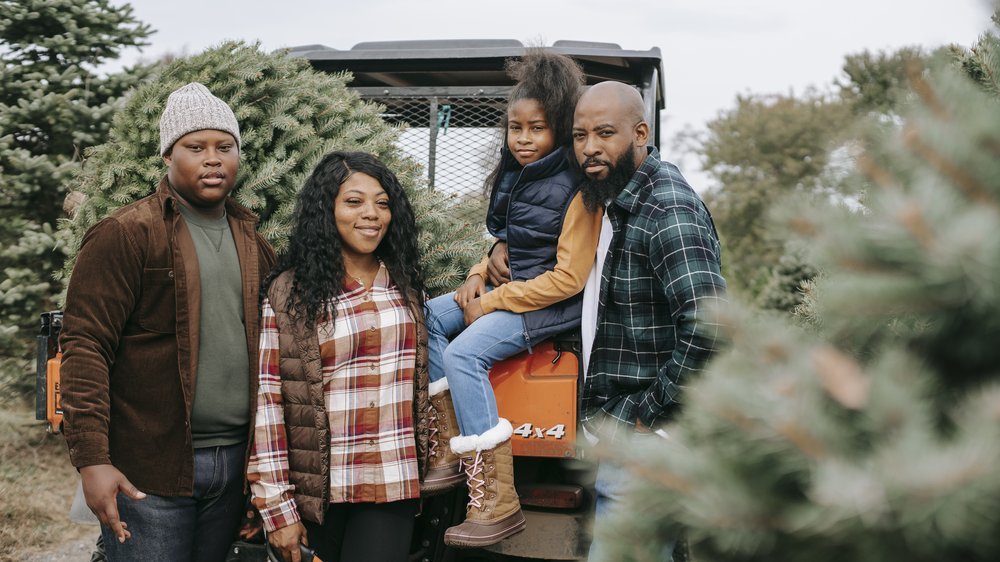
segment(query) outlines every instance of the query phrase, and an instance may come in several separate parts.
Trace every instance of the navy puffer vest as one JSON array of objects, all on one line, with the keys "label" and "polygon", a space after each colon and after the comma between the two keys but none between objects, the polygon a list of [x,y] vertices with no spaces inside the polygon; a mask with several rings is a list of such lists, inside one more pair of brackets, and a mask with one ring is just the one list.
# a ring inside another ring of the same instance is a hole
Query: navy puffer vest
[{"label": "navy puffer vest", "polygon": [[[492,192],[487,222],[488,229],[493,236],[507,241],[511,280],[522,281],[529,280],[555,268],[558,240],[568,208],[579,187],[579,176],[570,165],[568,151],[561,147],[540,160],[520,168],[508,150],[502,152],[504,171]],[[581,319],[582,292],[543,309],[522,314],[529,345],[534,345],[555,334],[578,327]]]}]

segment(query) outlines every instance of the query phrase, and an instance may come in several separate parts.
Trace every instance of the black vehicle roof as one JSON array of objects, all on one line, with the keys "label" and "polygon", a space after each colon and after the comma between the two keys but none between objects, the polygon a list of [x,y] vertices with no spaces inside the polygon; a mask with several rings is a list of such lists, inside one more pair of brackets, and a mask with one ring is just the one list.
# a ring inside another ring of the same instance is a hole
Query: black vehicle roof
[{"label": "black vehicle roof", "polygon": [[[288,56],[307,58],[316,69],[330,72],[349,71],[354,75],[351,87],[399,87],[506,86],[512,83],[504,70],[504,61],[509,58],[522,56],[527,48],[520,41],[508,39],[483,40],[422,40],[363,42],[346,51],[321,45],[307,45],[290,48]],[[561,40],[553,43],[550,48],[574,58],[582,66],[589,85],[605,80],[614,80],[647,87],[650,80],[655,81],[656,105],[659,110],[664,107],[661,51],[657,46],[645,51],[626,50],[612,43]]]}]

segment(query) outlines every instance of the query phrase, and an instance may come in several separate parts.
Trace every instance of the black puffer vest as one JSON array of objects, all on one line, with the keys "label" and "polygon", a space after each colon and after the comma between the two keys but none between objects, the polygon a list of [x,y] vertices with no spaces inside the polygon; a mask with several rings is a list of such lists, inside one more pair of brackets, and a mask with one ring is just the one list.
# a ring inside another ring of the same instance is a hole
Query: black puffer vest
[{"label": "black puffer vest", "polygon": [[[558,240],[568,208],[579,187],[579,176],[570,166],[568,150],[561,146],[546,157],[520,168],[509,151],[504,150],[502,155],[504,170],[493,189],[487,221],[487,227],[492,235],[507,241],[511,280],[528,281],[555,267]],[[542,309],[522,314],[529,345],[534,345],[553,335],[579,326],[581,318],[582,293]]]}]

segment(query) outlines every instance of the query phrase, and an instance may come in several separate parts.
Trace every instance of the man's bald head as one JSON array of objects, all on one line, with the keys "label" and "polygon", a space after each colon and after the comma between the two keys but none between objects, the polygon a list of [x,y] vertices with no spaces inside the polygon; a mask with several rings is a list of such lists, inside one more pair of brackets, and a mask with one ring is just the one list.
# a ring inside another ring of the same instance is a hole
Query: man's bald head
[{"label": "man's bald head", "polygon": [[589,104],[599,105],[607,108],[625,120],[636,123],[645,121],[645,109],[643,101],[637,89],[621,82],[605,81],[594,85],[585,91],[577,105],[578,112],[582,106],[585,110]]}]

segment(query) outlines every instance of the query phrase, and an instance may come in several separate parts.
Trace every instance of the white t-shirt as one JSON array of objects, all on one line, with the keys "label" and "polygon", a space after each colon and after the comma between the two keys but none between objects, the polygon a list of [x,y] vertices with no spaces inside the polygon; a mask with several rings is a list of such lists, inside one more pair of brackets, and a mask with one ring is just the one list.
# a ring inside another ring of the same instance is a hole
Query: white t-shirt
[{"label": "white t-shirt", "polygon": [[[602,273],[613,235],[613,229],[606,211],[603,216],[595,263],[585,285],[582,304],[581,337],[581,352],[584,369],[583,370],[585,379],[588,374],[590,356],[596,333]],[[599,439],[584,428],[583,433],[588,442],[593,446]]]},{"label": "white t-shirt", "polygon": [[589,365],[589,361],[594,339],[596,334],[601,278],[606,257],[610,248],[613,233],[611,223],[605,210],[602,218],[601,231],[597,248],[595,263],[588,277],[583,293],[581,329],[582,347],[582,358],[585,376]]}]

